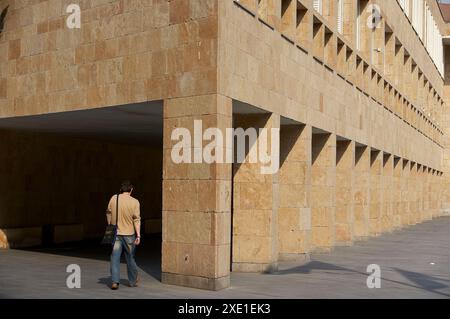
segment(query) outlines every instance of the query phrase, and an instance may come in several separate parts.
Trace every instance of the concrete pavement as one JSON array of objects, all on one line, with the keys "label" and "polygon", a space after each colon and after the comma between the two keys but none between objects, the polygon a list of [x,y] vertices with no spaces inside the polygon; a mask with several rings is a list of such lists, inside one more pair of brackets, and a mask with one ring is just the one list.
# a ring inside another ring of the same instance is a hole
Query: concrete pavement
[{"label": "concrete pavement", "polygon": [[[278,273],[268,274],[253,274],[233,273],[231,279],[232,288],[216,292],[164,285],[160,283],[160,255],[158,251],[159,242],[155,241],[150,247],[149,243],[138,250],[137,261],[141,269],[141,285],[137,288],[128,288],[125,280],[118,291],[112,291],[106,286],[109,282],[109,265],[107,249],[93,245],[40,250],[0,250],[0,298],[450,298],[450,216],[441,218],[358,243],[351,247],[339,247],[328,254],[312,254],[310,263],[304,264],[285,263],[281,265]],[[66,284],[66,267],[70,264],[79,264],[82,272],[81,289],[67,289]],[[366,284],[367,276],[366,269],[369,264],[380,264],[382,281],[380,289],[368,289]],[[126,278],[125,265],[122,265],[123,278]]]}]

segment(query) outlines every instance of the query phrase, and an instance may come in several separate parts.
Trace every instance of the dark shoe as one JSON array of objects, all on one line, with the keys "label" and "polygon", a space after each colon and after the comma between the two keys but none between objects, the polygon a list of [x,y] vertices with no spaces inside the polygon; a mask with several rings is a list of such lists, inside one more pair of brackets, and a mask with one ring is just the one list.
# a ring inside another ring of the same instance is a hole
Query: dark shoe
[{"label": "dark shoe", "polygon": [[113,283],[111,287],[112,290],[117,290],[119,288],[119,284],[115,283]]}]

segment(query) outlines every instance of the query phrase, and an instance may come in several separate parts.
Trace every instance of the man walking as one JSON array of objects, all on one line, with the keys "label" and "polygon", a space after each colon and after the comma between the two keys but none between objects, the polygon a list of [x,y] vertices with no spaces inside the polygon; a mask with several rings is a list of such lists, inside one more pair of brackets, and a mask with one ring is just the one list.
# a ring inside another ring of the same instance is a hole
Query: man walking
[{"label": "man walking", "polygon": [[[111,256],[111,270],[112,282],[111,289],[116,290],[119,288],[120,278],[120,260],[123,251],[126,259],[128,278],[130,287],[136,287],[138,282],[138,271],[135,259],[135,252],[136,246],[140,244],[140,205],[139,201],[131,196],[133,190],[133,186],[129,180],[122,183],[119,195],[115,195],[110,199],[106,214],[108,224],[117,224],[117,235]],[[116,222],[116,206],[118,210]]]}]

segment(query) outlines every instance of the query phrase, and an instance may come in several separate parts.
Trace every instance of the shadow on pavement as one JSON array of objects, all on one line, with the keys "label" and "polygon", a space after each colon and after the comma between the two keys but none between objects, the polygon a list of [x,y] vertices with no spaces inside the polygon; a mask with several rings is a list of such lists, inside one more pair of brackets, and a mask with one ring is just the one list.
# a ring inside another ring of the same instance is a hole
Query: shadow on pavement
[{"label": "shadow on pavement", "polygon": [[[382,276],[382,281],[393,283],[405,286],[424,290],[438,294],[442,296],[450,297],[450,293],[446,293],[437,290],[440,290],[450,286],[442,282],[450,282],[448,280],[437,278],[426,274],[409,271],[396,268],[390,268],[397,272],[411,283],[390,279]],[[370,274],[367,273],[343,267],[333,264],[316,261],[312,261],[306,264],[284,270],[277,271],[272,275],[281,275],[304,274],[310,274],[315,270],[345,272],[351,272],[366,277]]]},{"label": "shadow on pavement", "polygon": [[[322,262],[318,261],[312,261],[308,263],[303,265],[288,269],[275,272],[274,274],[277,275],[301,274],[308,274],[315,270],[341,271],[356,272],[353,270],[342,267],[332,264]],[[364,274],[365,276],[368,274]]]},{"label": "shadow on pavement", "polygon": [[394,270],[401,274],[401,275],[421,288],[425,290],[450,297],[450,294],[446,294],[442,292],[436,291],[442,289],[449,287],[447,284],[442,283],[443,281],[447,282],[449,281],[424,274],[400,269],[396,268],[391,268]]},{"label": "shadow on pavement", "polygon": [[[60,245],[54,245],[50,247],[40,247],[25,249],[21,250],[40,253],[77,258],[90,259],[104,261],[110,261],[111,247],[101,245],[99,240],[89,240],[87,241],[77,242]],[[136,254],[136,263],[141,270],[158,281],[161,281],[161,236],[150,235],[143,238],[141,245],[137,247]],[[100,278],[99,279],[98,283],[109,285],[110,283],[110,277]],[[125,264],[124,256],[122,256],[122,265]],[[127,284],[128,280],[123,283]]]}]

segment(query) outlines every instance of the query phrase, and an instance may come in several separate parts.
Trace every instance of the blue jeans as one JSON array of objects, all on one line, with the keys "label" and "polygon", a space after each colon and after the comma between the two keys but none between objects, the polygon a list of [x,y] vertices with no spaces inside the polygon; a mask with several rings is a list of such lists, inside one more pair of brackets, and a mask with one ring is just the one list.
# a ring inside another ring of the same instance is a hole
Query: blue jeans
[{"label": "blue jeans", "polygon": [[126,236],[118,235],[114,244],[111,256],[111,270],[112,282],[119,284],[120,282],[120,263],[122,252],[124,250],[127,266],[128,279],[130,284],[131,285],[137,284],[136,283],[138,275],[138,271],[134,256],[135,254],[135,245],[134,243],[136,239],[135,235]]}]

